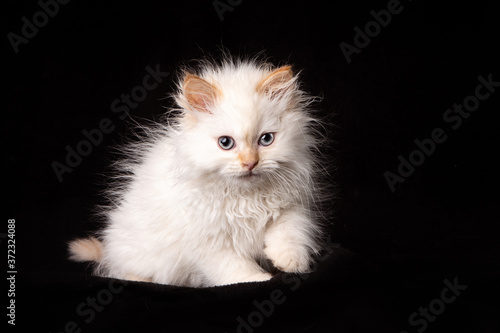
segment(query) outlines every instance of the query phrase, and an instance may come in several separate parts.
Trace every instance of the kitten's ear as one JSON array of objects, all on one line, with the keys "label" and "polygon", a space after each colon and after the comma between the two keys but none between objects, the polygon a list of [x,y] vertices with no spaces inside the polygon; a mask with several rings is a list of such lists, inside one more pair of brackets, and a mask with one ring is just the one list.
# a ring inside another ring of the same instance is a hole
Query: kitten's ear
[{"label": "kitten's ear", "polygon": [[275,70],[260,82],[257,87],[257,91],[262,94],[266,94],[271,96],[273,98],[278,98],[282,97],[294,89],[295,77],[294,79],[293,73],[290,66],[284,66]]},{"label": "kitten's ear", "polygon": [[202,112],[210,113],[210,106],[213,106],[220,95],[220,91],[217,87],[213,85],[201,78],[195,75],[191,74],[186,74],[184,81],[182,90],[185,97],[190,106],[195,110]]}]

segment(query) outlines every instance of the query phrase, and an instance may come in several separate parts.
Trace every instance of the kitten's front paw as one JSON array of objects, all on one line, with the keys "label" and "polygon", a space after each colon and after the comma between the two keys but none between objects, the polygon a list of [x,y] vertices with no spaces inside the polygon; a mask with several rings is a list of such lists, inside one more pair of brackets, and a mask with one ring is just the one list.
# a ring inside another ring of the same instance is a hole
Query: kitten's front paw
[{"label": "kitten's front paw", "polygon": [[293,247],[288,245],[283,247],[271,246],[266,247],[264,250],[265,255],[270,259],[275,267],[282,271],[286,272],[295,273],[299,273],[308,272],[310,267],[310,261],[311,261],[309,252],[306,247],[301,246]]},{"label": "kitten's front paw", "polygon": [[241,280],[240,282],[258,282],[267,281],[271,279],[272,277],[272,275],[268,273],[260,272],[259,273],[255,273]]}]

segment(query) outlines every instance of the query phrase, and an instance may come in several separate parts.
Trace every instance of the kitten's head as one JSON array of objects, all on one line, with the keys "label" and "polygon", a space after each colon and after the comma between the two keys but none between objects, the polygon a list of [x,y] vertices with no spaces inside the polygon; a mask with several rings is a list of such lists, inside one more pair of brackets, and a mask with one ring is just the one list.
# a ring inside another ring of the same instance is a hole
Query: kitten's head
[{"label": "kitten's head", "polygon": [[251,62],[235,64],[231,62],[218,67],[205,68],[199,74],[185,73],[180,86],[180,91],[176,99],[182,110],[179,122],[179,133],[177,147],[191,170],[205,176],[214,176],[218,179],[233,185],[246,187],[271,182],[280,183],[302,174],[308,175],[312,164],[311,146],[314,141],[310,133],[309,126],[312,119],[304,109],[308,101],[303,92],[299,90],[296,78],[289,65],[274,69],[264,65],[259,66]]}]

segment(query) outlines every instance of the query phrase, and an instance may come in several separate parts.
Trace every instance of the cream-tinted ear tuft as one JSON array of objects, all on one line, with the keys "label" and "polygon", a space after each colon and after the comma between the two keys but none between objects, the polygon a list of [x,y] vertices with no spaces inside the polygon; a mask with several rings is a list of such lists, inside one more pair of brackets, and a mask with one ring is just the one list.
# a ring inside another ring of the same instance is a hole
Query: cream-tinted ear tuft
[{"label": "cream-tinted ear tuft", "polygon": [[210,107],[213,106],[221,94],[219,89],[214,85],[195,75],[191,74],[187,74],[184,80],[183,89],[183,93],[187,101],[192,108],[197,111],[210,113]]},{"label": "cream-tinted ear tuft", "polygon": [[287,93],[294,88],[294,84],[295,80],[290,66],[284,66],[275,70],[260,82],[257,87],[257,91],[262,94],[267,94],[274,98],[279,98],[283,96]]}]

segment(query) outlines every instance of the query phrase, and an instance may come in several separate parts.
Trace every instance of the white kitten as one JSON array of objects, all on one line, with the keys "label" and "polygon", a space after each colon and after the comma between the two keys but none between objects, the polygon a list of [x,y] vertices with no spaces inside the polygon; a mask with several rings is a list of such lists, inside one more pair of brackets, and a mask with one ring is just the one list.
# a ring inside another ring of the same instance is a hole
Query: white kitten
[{"label": "white kitten", "polygon": [[126,148],[131,157],[120,164],[120,171],[128,174],[129,182],[127,186],[114,189],[119,198],[115,206],[106,210],[107,225],[97,238],[77,239],[70,243],[71,259],[78,261],[97,261],[96,274],[117,278],[146,281],[183,286],[209,286],[270,279],[271,275],[258,264],[268,259],[280,270],[288,272],[308,272],[313,255],[319,251],[320,226],[311,213],[315,194],[314,174],[317,168],[314,152],[316,141],[312,134],[312,125],[315,121],[306,110],[312,99],[299,89],[296,77],[289,66],[273,69],[270,65],[247,61],[226,60],[220,65],[205,64],[198,73],[184,72],[175,99],[179,107],[175,112],[175,120],[166,125],[157,125],[144,143]]}]

